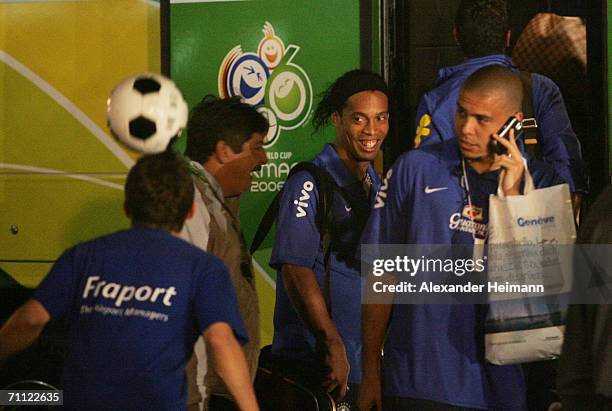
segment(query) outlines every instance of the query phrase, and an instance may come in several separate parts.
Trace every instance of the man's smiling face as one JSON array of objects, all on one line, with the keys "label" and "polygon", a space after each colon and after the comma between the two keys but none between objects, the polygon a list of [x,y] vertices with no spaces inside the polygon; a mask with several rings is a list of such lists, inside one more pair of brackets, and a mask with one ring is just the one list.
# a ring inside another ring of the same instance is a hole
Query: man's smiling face
[{"label": "man's smiling face", "polygon": [[349,97],[344,108],[338,113],[332,114],[332,120],[336,128],[336,147],[340,150],[344,150],[355,162],[373,161],[389,131],[389,120],[388,99],[386,95],[379,91],[361,91]]},{"label": "man's smiling face", "polygon": [[247,141],[243,143],[241,151],[236,153],[229,149],[230,153],[216,177],[223,187],[224,195],[228,197],[238,195],[248,190],[252,181],[252,172],[260,170],[262,165],[267,164],[267,157],[263,145],[264,135],[259,133],[254,133]]}]

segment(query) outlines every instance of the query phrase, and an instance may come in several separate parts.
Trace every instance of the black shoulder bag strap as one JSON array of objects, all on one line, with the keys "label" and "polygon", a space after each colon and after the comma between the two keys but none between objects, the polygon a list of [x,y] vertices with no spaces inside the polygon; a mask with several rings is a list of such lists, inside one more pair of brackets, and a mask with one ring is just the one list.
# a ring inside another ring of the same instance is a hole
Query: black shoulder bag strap
[{"label": "black shoulder bag strap", "polygon": [[[331,236],[331,229],[333,222],[333,202],[335,190],[338,188],[335,182],[327,172],[322,168],[310,162],[301,162],[292,168],[289,174],[288,178],[301,171],[306,171],[314,177],[319,195],[319,199],[317,204],[316,223],[319,229],[324,258],[324,268],[325,266],[323,294],[328,312],[331,318],[330,276]],[[283,191],[281,190],[274,198],[263,216],[254,236],[250,249],[251,255],[257,250],[266,237],[277,217],[280,205],[280,201]]]},{"label": "black shoulder bag strap", "polygon": [[520,76],[523,87],[523,95],[522,110],[524,115],[523,126],[523,132],[525,148],[530,157],[534,158],[541,159],[541,150],[537,134],[537,123],[534,116],[533,103],[533,98],[531,77],[531,73],[527,71],[521,70]]}]

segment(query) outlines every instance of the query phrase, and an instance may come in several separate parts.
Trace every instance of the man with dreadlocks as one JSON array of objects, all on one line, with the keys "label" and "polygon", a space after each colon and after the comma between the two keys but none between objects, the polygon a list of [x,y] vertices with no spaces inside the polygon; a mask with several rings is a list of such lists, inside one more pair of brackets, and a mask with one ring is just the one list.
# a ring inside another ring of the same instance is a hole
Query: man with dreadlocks
[{"label": "man with dreadlocks", "polygon": [[[339,403],[350,409],[356,396],[361,378],[361,300],[359,263],[355,257],[360,236],[381,183],[372,165],[389,130],[388,91],[385,82],[379,75],[364,70],[352,70],[342,75],[324,92],[314,115],[313,124],[317,131],[330,121],[335,128],[335,142],[328,145],[312,160],[313,164],[325,170],[338,187],[333,198],[331,238],[329,265],[329,282],[324,285],[325,258],[316,216],[317,204],[321,197],[316,180],[308,171],[297,172],[288,179],[283,192],[276,226],[283,229],[277,230],[270,265],[278,270],[272,351],[273,358],[319,362],[324,371],[320,382]],[[324,300],[329,291],[329,306]]]}]

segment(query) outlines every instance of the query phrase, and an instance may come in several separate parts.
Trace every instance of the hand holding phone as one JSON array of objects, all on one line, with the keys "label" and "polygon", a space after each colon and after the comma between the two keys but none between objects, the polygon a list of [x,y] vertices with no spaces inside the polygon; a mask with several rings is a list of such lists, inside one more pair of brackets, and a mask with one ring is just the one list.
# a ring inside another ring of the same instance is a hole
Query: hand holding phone
[{"label": "hand holding phone", "polygon": [[[514,138],[517,139],[519,135],[522,131],[522,122],[514,116],[510,116],[504,124],[497,133],[501,138],[509,139],[510,130],[514,128]],[[506,148],[501,144],[494,140],[492,140],[491,143],[492,152],[496,154],[501,155],[506,154],[507,152]]]},{"label": "hand holding phone", "polygon": [[[491,151],[495,154],[491,166],[490,171],[494,171],[500,169],[504,170],[501,184],[503,192],[508,196],[520,194],[520,187],[524,172],[525,165],[523,157],[517,145],[516,140],[522,131],[523,127],[522,121],[514,117],[510,117],[498,132],[491,136],[492,142]],[[510,139],[511,130],[514,130],[514,138]],[[495,146],[499,147],[496,150]]]}]

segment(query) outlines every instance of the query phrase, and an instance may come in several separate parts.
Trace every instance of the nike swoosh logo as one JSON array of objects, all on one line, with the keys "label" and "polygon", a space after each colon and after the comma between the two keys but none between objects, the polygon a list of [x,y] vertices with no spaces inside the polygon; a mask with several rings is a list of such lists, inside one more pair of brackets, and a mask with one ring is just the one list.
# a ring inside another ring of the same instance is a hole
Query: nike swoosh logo
[{"label": "nike swoosh logo", "polygon": [[352,207],[347,207],[346,205],[344,206],[346,211],[349,212],[352,210]]},{"label": "nike swoosh logo", "polygon": [[448,189],[448,187],[443,187],[431,188],[428,186],[426,186],[424,190],[425,194],[429,194],[440,191]]}]

